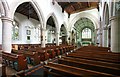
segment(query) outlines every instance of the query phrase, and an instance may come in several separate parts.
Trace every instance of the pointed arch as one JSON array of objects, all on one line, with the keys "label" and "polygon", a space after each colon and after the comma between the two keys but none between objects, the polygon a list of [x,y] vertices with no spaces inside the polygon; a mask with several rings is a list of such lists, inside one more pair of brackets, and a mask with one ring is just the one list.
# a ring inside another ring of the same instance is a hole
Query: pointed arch
[{"label": "pointed arch", "polygon": [[74,25],[76,22],[77,21],[81,18],[87,18],[91,20],[93,22],[95,29],[98,29],[100,26],[99,21],[100,20],[91,14],[89,13],[81,13],[77,15],[72,19],[72,21],[70,23],[70,32],[74,26]]},{"label": "pointed arch", "polygon": [[0,8],[1,6],[0,11],[2,15],[3,16],[8,16],[9,11],[8,13],[9,9],[9,7],[7,1],[5,0],[4,1],[0,1]]},{"label": "pointed arch", "polygon": [[[109,15],[110,17],[109,12],[109,8],[107,3],[105,2],[103,10],[103,21],[105,21],[105,24],[108,25],[109,23]],[[104,24],[104,26],[105,26],[105,25]]]},{"label": "pointed arch", "polygon": [[[47,17],[47,20],[44,22],[48,22],[46,21],[50,18],[48,17],[53,17],[53,18],[55,25],[56,31],[58,31],[59,33],[60,30],[57,18],[55,14],[54,13],[50,13]],[[46,29],[46,25],[45,24],[44,29]]]},{"label": "pointed arch", "polygon": [[23,0],[17,4],[16,5],[14,9],[11,14],[12,14],[12,20],[14,17],[15,12],[19,6],[20,5],[26,2],[29,2],[32,6],[37,14],[38,17],[41,25],[41,28],[43,28],[45,19],[44,20],[43,12],[42,12],[40,7],[37,2],[32,0],[28,1],[25,1]]}]

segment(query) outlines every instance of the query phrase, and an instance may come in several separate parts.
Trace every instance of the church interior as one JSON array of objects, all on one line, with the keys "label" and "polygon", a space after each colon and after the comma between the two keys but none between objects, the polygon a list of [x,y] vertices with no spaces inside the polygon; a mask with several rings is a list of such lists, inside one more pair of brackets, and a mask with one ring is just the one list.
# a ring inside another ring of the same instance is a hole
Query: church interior
[{"label": "church interior", "polygon": [[7,0],[0,0],[0,76],[3,77],[119,77],[120,75],[120,37],[120,0],[11,0],[13,1]]}]

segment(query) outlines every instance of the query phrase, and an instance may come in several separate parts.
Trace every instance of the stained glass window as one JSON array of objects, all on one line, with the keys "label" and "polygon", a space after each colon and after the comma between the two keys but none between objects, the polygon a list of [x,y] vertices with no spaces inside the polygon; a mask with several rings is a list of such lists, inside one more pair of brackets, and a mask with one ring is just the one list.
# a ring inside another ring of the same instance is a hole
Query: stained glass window
[{"label": "stained glass window", "polygon": [[87,28],[84,28],[82,31],[82,37],[83,39],[88,38],[86,39],[91,38],[91,29]]}]

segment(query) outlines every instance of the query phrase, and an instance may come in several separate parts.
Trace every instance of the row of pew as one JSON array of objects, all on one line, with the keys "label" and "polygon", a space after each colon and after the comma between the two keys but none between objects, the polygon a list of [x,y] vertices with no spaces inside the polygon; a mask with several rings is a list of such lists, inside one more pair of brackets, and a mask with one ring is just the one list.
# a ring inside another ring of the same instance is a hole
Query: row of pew
[{"label": "row of pew", "polygon": [[17,71],[25,70],[28,69],[28,64],[31,64],[35,66],[40,64],[42,60],[42,62],[43,62],[49,59],[50,58],[52,59],[59,56],[60,55],[62,55],[66,53],[67,52],[71,52],[69,51],[74,50],[74,46],[66,45],[63,45],[59,46],[52,46],[44,48],[38,47],[39,46],[35,47],[30,47],[26,48],[28,49],[24,48],[20,50],[12,50],[12,53],[8,53],[3,51],[2,54],[3,61],[2,61],[4,65],[9,66],[16,70]]},{"label": "row of pew", "polygon": [[44,77],[50,77],[48,76],[55,77],[119,77],[120,75],[120,57],[119,59],[120,53],[117,53],[107,52],[110,51],[109,48],[103,47],[90,46],[86,46],[84,47],[79,48],[72,53],[67,54],[66,56],[62,56],[62,58],[60,58],[59,57],[58,62],[50,62],[46,65],[44,65]]}]

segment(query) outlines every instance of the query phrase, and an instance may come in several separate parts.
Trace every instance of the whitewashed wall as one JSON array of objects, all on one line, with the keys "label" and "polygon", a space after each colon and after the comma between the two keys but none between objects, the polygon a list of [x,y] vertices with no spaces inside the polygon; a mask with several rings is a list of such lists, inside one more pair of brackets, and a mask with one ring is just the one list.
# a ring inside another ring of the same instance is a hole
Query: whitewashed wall
[{"label": "whitewashed wall", "polygon": [[[38,43],[38,41],[35,41],[34,35],[35,36],[33,32],[34,30],[32,32],[33,35],[31,35],[32,39],[31,37],[31,41],[27,42],[29,41],[26,41],[25,37],[26,38],[25,30],[26,31],[25,25],[27,25],[28,21],[26,22],[27,17],[23,16],[24,17],[20,17],[23,15],[20,15],[15,14],[15,12],[18,6],[23,3],[26,2],[31,2],[36,11],[41,22],[39,22],[36,21],[32,19],[30,20],[30,24],[33,25],[39,25],[39,23],[41,23],[42,27],[43,25],[45,29],[46,27],[46,23],[48,19],[51,15],[54,15],[55,19],[56,26],[58,33],[62,24],[65,24],[65,26],[67,29],[66,28],[67,32],[67,35],[69,35],[69,31],[70,31],[73,29],[70,27],[74,25],[71,25],[72,21],[77,17],[75,16],[79,17],[81,14],[83,17],[88,15],[89,12],[89,16],[95,19],[92,20],[94,21],[93,24],[94,22],[96,26],[97,25],[98,28],[99,24],[99,18],[98,11],[94,10],[96,9],[86,11],[79,13],[72,14],[70,17],[71,17],[69,20],[68,15],[66,12],[62,13],[62,9],[57,3],[56,1],[54,5],[52,3],[53,0],[15,0],[9,1],[11,0],[6,0],[7,4],[9,8],[8,17],[12,18],[13,20],[15,16],[16,15],[17,17],[18,19],[19,17],[20,23],[21,21],[20,28],[21,31],[20,36],[21,36],[19,41],[15,42],[17,41],[13,41],[12,43]],[[83,14],[84,13],[86,14]]]},{"label": "whitewashed wall", "polygon": [[[14,41],[13,39],[12,43],[15,44],[15,43],[20,44],[18,43],[22,44],[20,43],[27,44],[28,43],[33,44],[40,43],[40,38],[39,40],[40,34],[41,31],[39,30],[38,32],[38,27],[40,27],[40,25],[39,21],[36,20],[31,18],[28,20],[29,19],[25,16],[21,14],[17,13],[15,13],[15,17],[20,21],[18,21],[19,25],[19,40],[18,41]],[[27,35],[26,31],[29,30],[31,31],[31,35]],[[27,37],[28,36],[30,36],[30,40],[28,42]],[[36,26],[36,31],[35,29]]]}]

